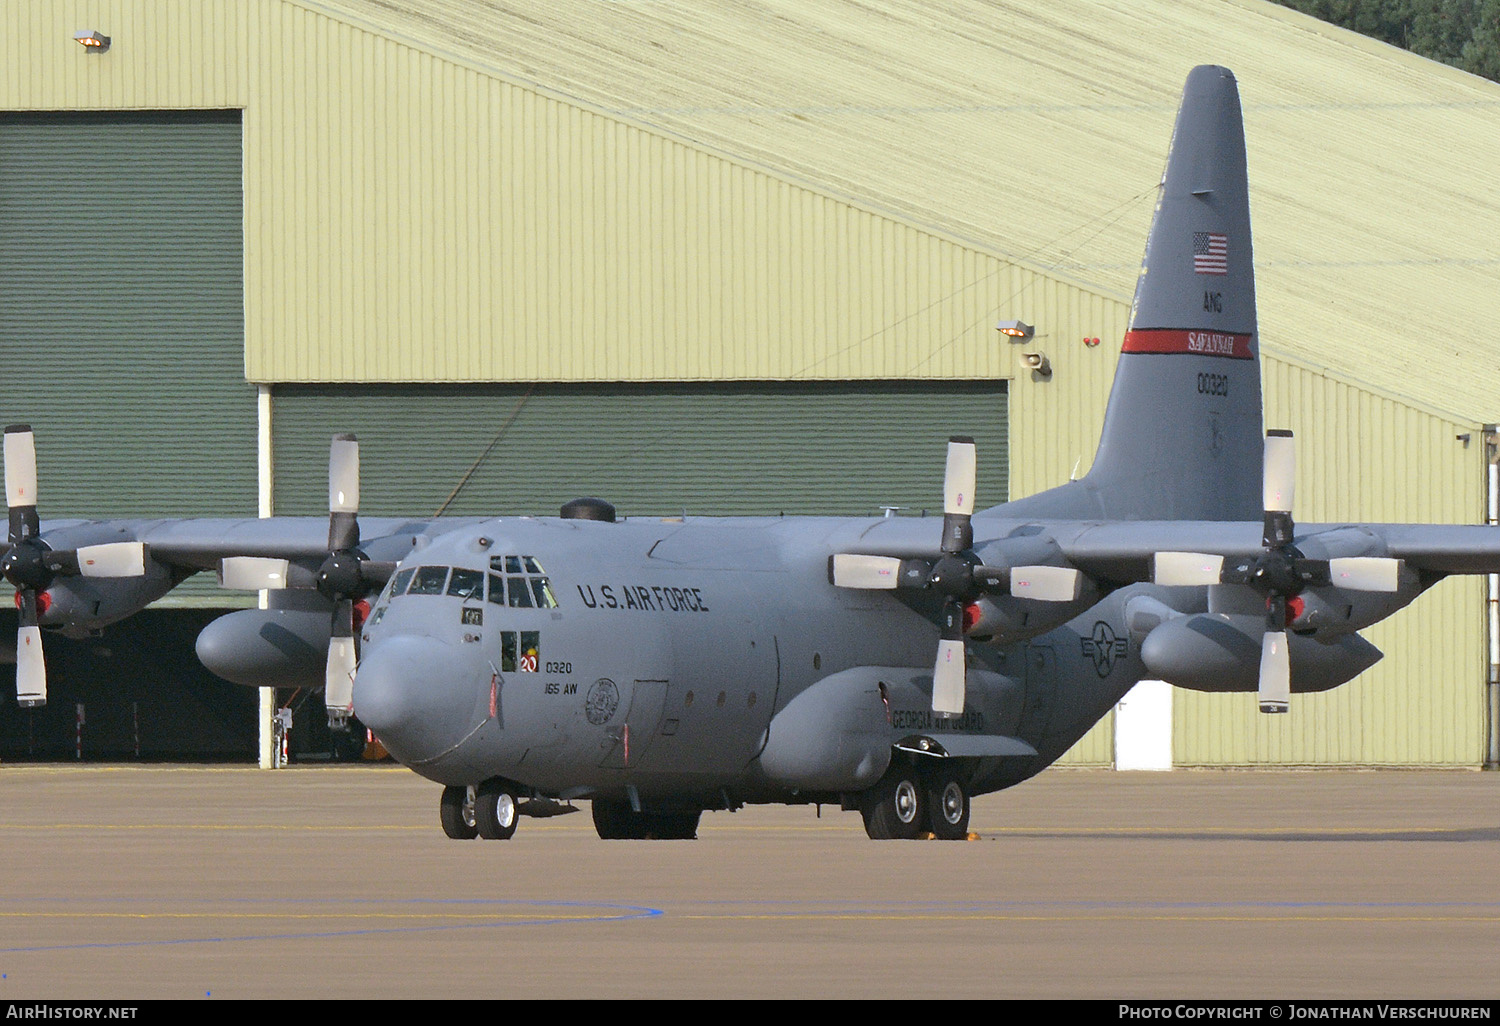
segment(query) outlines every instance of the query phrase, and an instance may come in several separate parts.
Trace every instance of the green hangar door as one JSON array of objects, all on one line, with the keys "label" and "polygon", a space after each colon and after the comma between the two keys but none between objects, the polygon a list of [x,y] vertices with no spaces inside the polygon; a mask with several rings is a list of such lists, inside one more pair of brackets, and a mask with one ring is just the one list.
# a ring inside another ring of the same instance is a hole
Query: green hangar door
[{"label": "green hangar door", "polygon": [[382,515],[553,515],[569,499],[593,495],[613,503],[621,515],[879,515],[883,506],[901,507],[902,515],[941,514],[947,439],[956,434],[974,436],[979,447],[978,508],[1006,501],[1008,475],[1006,383],[997,381],[932,382],[866,381],[802,383],[768,382],[419,386],[277,386],[272,397],[276,513],[313,515],[326,509],[327,444],[334,433],[353,430],[361,438],[362,510]]},{"label": "green hangar door", "polygon": [[[240,111],[0,112],[0,354],[13,374],[3,402],[3,423],[29,422],[37,431],[39,508],[43,519],[256,514],[256,396],[244,379],[242,143]],[[256,747],[255,694],[217,681],[192,656],[193,629],[232,598],[217,593],[212,581],[193,580],[168,599],[171,607],[80,642],[48,638],[50,705],[33,713],[16,708],[13,691],[0,700],[0,758],[68,756],[82,757],[243,755],[252,759]],[[0,628],[13,637],[15,615],[7,601]]]}]

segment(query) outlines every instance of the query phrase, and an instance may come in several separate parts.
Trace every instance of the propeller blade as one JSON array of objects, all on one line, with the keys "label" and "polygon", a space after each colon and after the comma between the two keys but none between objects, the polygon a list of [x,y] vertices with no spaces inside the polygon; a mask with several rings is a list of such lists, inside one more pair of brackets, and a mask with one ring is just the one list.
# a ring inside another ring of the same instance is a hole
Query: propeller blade
[{"label": "propeller blade", "polygon": [[1049,602],[1071,602],[1081,597],[1082,575],[1077,569],[1047,565],[1016,566],[1010,569],[1010,592],[1014,597]]},{"label": "propeller blade", "polygon": [[933,712],[944,715],[960,715],[964,710],[966,684],[964,643],[960,640],[952,641],[944,639],[939,641],[933,680]]},{"label": "propeller blade", "polygon": [[973,546],[973,533],[971,521],[977,476],[977,451],[973,439],[965,436],[953,436],[949,442],[944,483],[944,520],[941,550],[945,555],[955,555],[965,552]]},{"label": "propeller blade", "polygon": [[34,435],[29,425],[13,425],[5,429],[3,445],[4,473],[8,506],[10,511],[9,540],[12,545],[27,537],[34,537],[39,531],[39,522],[36,510],[37,471],[35,453]]},{"label": "propeller blade", "polygon": [[1382,557],[1343,557],[1328,560],[1330,583],[1337,587],[1366,592],[1396,592],[1399,586],[1399,576],[1402,565],[1402,560]]},{"label": "propeller blade", "polygon": [[221,586],[228,589],[253,591],[264,590],[279,590],[289,587],[290,564],[288,560],[260,557],[230,557],[221,560],[219,576]]},{"label": "propeller blade", "polygon": [[356,436],[352,434],[341,434],[334,437],[330,446],[329,471],[329,512],[357,513],[359,505],[359,451]]},{"label": "propeller blade", "polygon": [[1258,695],[1261,713],[1285,713],[1289,710],[1290,687],[1290,665],[1287,634],[1283,631],[1267,631],[1263,637],[1262,655],[1260,667]]},{"label": "propeller blade", "polygon": [[[837,587],[871,590],[886,590],[898,588],[927,588],[933,567],[924,560],[857,554],[837,554],[832,557],[830,565],[830,581]],[[364,576],[374,578],[384,564],[362,563]]]},{"label": "propeller blade", "polygon": [[958,715],[962,713],[966,697],[965,645],[963,639],[963,603],[951,598],[944,602],[941,629],[941,637],[938,646],[933,679],[933,711],[940,715]]},{"label": "propeller blade", "polygon": [[356,660],[355,644],[352,637],[336,637],[330,639],[325,675],[325,704],[330,715],[336,717],[341,714],[346,718],[353,711],[352,697]]},{"label": "propeller blade", "polygon": [[359,503],[359,453],[357,440],[353,434],[340,434],[331,439],[329,462],[329,499],[330,521],[329,547],[330,551],[353,550],[360,542],[357,514]]},{"label": "propeller blade", "polygon": [[78,573],[86,577],[100,577],[113,578],[142,576],[145,572],[145,545],[139,542],[115,542],[81,547],[76,550]]},{"label": "propeller blade", "polygon": [[1294,438],[1291,431],[1274,429],[1267,432],[1264,445],[1263,488],[1263,509],[1268,512],[1282,512],[1289,513],[1293,510],[1294,496],[1295,462]]},{"label": "propeller blade", "polygon": [[1213,585],[1221,583],[1224,557],[1216,555],[1187,552],[1157,552],[1153,558],[1152,580],[1155,584],[1168,587],[1183,587]]},{"label": "propeller blade", "polygon": [[973,439],[965,436],[954,436],[949,440],[944,487],[944,514],[972,515],[974,506],[974,494],[977,478],[977,449]]},{"label": "propeller blade", "polygon": [[837,587],[872,590],[882,590],[895,589],[899,583],[901,560],[893,557],[853,554],[835,554],[832,558],[831,575],[833,584]]},{"label": "propeller blade", "polygon": [[18,704],[23,707],[37,707],[47,704],[47,687],[45,663],[39,627],[33,624],[20,626],[18,633],[16,675]]},{"label": "propeller blade", "polygon": [[336,602],[325,673],[325,689],[324,698],[331,725],[344,721],[352,712],[352,691],[357,659],[353,621],[353,599],[345,598]]}]

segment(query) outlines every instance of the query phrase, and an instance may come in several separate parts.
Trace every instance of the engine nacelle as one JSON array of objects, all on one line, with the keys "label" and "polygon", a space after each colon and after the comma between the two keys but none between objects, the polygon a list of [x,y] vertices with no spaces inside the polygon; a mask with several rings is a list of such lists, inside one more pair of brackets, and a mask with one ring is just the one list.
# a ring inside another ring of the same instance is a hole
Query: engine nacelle
[{"label": "engine nacelle", "polygon": [[974,641],[1002,646],[1035,638],[1069,622],[1097,604],[1101,597],[1098,587],[1086,578],[1081,582],[1080,597],[1072,602],[1048,602],[1003,595],[985,595],[968,604],[966,614],[974,616],[972,621],[966,621],[965,635]]},{"label": "engine nacelle", "polygon": [[252,609],[233,612],[213,621],[199,634],[196,644],[198,659],[213,673],[231,682],[256,687],[295,687],[320,688],[324,686],[331,625],[329,612],[318,609]]},{"label": "engine nacelle", "polygon": [[46,608],[39,618],[42,626],[55,629],[64,636],[80,638],[110,624],[135,614],[170,591],[175,582],[164,568],[147,560],[145,576],[128,578],[90,578],[74,577],[54,580],[44,591],[41,602]]},{"label": "engine nacelle", "polygon": [[[1151,629],[1139,651],[1150,675],[1185,689],[1209,692],[1256,692],[1258,685],[1265,617],[1240,614],[1206,613],[1174,618]],[[1352,632],[1327,642],[1291,633],[1288,644],[1291,670],[1291,691],[1298,693],[1325,691],[1348,682],[1382,658],[1381,650]]]},{"label": "engine nacelle", "polygon": [[781,785],[807,791],[861,791],[876,782],[888,767],[894,744],[917,735],[929,735],[941,743],[944,737],[994,736],[1011,733],[1019,720],[1023,696],[1021,683],[991,671],[968,669],[966,710],[960,717],[946,718],[932,713],[932,671],[893,667],[856,667],[825,677],[797,696],[772,719],[759,763],[766,777]]}]

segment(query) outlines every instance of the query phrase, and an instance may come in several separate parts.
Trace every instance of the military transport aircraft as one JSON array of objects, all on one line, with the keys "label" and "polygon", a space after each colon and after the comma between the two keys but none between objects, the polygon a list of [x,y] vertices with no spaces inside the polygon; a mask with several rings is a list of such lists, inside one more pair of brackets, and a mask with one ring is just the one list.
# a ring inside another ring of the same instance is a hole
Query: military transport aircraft
[{"label": "military transport aircraft", "polygon": [[33,439],[28,428],[8,429],[4,457],[11,535],[2,568],[21,606],[16,680],[22,705],[46,700],[40,626],[85,631],[130,615],[197,570],[217,570],[228,587],[277,590],[275,608],[229,613],[201,633],[198,654],[216,674],[250,685],[316,683],[335,719],[355,713],[402,763],[443,786],[439,820],[451,838],[510,838],[521,815],[550,816],[588,798],[601,838],[692,838],[703,811],[760,803],[835,803],[861,812],[871,838],[966,837],[971,797],[1022,782],[1055,761],[1143,677],[1197,690],[1257,692],[1262,711],[1285,712],[1292,693],[1330,689],[1350,680],[1382,655],[1355,632],[1400,609],[1448,573],[1500,573],[1500,530],[1479,526],[1294,524],[1292,437],[1263,429],[1244,141],[1236,79],[1224,68],[1203,66],[1188,75],[1096,460],[1086,477],[1031,497],[975,513],[976,447],[962,436],[948,442],[943,518],[623,518],[599,498],[570,501],[557,517],[358,522],[358,452],[352,437],[335,438],[330,459],[330,518],[38,523]]}]

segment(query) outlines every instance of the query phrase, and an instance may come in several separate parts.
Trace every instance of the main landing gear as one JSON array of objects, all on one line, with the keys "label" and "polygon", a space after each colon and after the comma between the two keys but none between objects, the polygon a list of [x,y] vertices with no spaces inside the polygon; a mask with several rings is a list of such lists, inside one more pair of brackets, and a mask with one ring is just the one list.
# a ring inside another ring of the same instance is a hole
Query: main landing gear
[{"label": "main landing gear", "polygon": [[620,839],[695,840],[702,810],[646,811],[635,811],[628,803],[596,798],[591,803],[595,827],[600,839]]},{"label": "main landing gear", "polygon": [[903,759],[895,759],[878,782],[861,796],[860,809],[868,836],[873,839],[914,839],[929,834],[943,840],[967,840],[970,805],[965,774],[948,760],[924,760],[920,767]]}]

